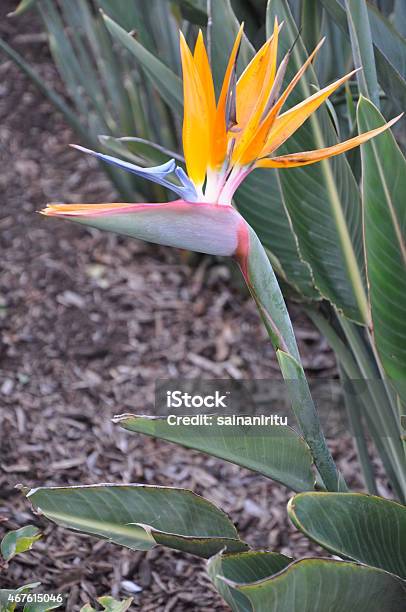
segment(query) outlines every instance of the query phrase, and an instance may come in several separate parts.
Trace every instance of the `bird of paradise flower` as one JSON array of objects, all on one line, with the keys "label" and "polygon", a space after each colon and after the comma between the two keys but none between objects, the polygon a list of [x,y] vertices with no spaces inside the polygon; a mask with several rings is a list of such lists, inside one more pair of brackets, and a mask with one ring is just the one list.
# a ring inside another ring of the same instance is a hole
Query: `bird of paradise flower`
[{"label": "bird of paradise flower", "polygon": [[145,168],[76,145],[77,149],[166,187],[181,198],[167,203],[125,203],[61,205],[51,204],[41,211],[44,215],[68,218],[74,221],[132,236],[155,243],[216,255],[235,256],[246,274],[247,268],[246,261],[249,249],[249,226],[231,204],[233,195],[245,178],[257,168],[291,168],[316,163],[354,148],[386,130],[397,121],[399,116],[382,126],[335,145],[317,150],[281,155],[274,154],[328,98],[357,71],[351,72],[284,112],[284,105],[322,45],[325,39],[319,43],[288,85],[283,90],[283,82],[290,55],[289,51],[277,66],[278,40],[281,28],[276,18],[273,34],[259,50],[237,80],[236,64],[243,33],[243,24],[239,29],[229,59],[218,100],[216,99],[211,68],[201,30],[192,53],[182,33],[180,39],[184,94],[183,147],[187,173],[173,159],[160,166]]}]

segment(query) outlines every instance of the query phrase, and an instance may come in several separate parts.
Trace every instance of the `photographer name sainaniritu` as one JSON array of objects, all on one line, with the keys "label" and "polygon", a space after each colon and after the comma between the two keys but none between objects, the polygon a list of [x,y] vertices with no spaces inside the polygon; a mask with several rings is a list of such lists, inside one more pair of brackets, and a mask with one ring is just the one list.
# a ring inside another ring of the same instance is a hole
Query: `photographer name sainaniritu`
[{"label": "photographer name sainaniritu", "polygon": [[168,426],[177,426],[181,425],[186,426],[258,426],[262,427],[271,426],[287,426],[287,417],[274,414],[268,415],[263,414],[254,416],[248,415],[210,415],[206,414],[192,415],[176,415],[172,414],[167,417]]}]

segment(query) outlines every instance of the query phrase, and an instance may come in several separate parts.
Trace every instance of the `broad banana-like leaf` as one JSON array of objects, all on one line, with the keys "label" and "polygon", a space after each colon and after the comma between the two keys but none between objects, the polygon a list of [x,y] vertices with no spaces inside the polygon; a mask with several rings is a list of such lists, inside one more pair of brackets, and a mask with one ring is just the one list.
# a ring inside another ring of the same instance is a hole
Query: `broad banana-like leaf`
[{"label": "broad banana-like leaf", "polygon": [[[405,238],[406,226],[406,208],[405,204],[406,184],[406,161],[392,134],[388,131],[371,142],[363,145],[361,154],[363,175],[362,184],[364,216],[364,234],[374,339],[384,368],[389,377],[394,380],[399,390],[406,399],[406,246]],[[371,102],[361,97],[358,107],[357,119],[360,131],[381,125],[385,120]]]},{"label": "broad banana-like leaf", "polygon": [[363,612],[403,612],[406,593],[406,582],[395,576],[382,570],[349,562],[320,559],[305,559],[292,563],[280,572],[262,580],[243,584],[222,578],[227,584],[245,596],[251,603],[253,612],[269,612],[274,610],[278,612],[346,612],[352,611]]},{"label": "broad banana-like leaf", "polygon": [[310,538],[334,554],[388,571],[406,579],[406,507],[398,503],[375,496],[357,493],[302,493],[292,498],[288,505],[289,516],[297,528]]},{"label": "broad banana-like leaf", "polygon": [[130,414],[116,416],[113,421],[129,431],[137,432],[156,437],[207,453],[249,469],[256,471],[277,481],[296,491],[310,490],[314,489],[314,477],[311,470],[312,460],[310,451],[304,440],[291,427],[279,426],[261,426],[219,425],[215,419],[211,426],[169,425],[166,417],[139,416]]},{"label": "broad banana-like leaf", "polygon": [[233,611],[240,612],[252,612],[252,605],[246,597],[224,581],[223,578],[238,583],[254,582],[268,577],[279,572],[289,565],[294,560],[284,555],[279,553],[264,551],[249,551],[240,553],[219,554],[213,557],[208,561],[207,570],[210,577],[216,588],[225,600],[230,606]]},{"label": "broad banana-like leaf", "polygon": [[5,561],[9,561],[16,555],[30,550],[35,542],[41,538],[41,534],[37,528],[31,525],[28,525],[19,529],[7,532],[1,542],[0,548],[1,553]]},{"label": "broad banana-like leaf", "polygon": [[[359,191],[350,167],[343,155],[310,166],[279,171],[283,199],[293,225],[302,258],[310,265],[316,286],[322,295],[329,299],[336,308],[354,320],[365,322],[369,317],[364,279],[361,225],[361,213]],[[321,108],[279,149],[283,154],[325,147],[337,143],[336,134],[326,108]],[[297,39],[298,31],[286,0],[270,0],[267,12],[267,32],[271,33],[275,17],[285,22],[280,37],[281,52],[286,53]],[[313,93],[310,84],[317,84],[317,78],[311,66],[288,98],[288,106],[298,103]],[[287,70],[286,78],[289,82],[308,56],[299,37],[293,48]]]},{"label": "broad banana-like leaf", "polygon": [[134,550],[149,550],[157,544],[161,544],[199,556],[209,557],[224,549],[231,552],[246,550],[248,546],[239,539],[236,529],[225,513],[203,498],[188,490],[147,485],[103,485],[39,488],[28,491],[27,497],[36,510],[59,525],[103,538]]},{"label": "broad banana-like leaf", "polygon": [[[394,106],[402,112],[406,105],[406,41],[385,16],[372,4],[368,2],[368,13],[371,29],[372,41],[374,46],[376,66],[378,74],[378,79]],[[340,0],[321,0],[324,6],[340,28],[348,35],[348,25],[346,12]]]}]

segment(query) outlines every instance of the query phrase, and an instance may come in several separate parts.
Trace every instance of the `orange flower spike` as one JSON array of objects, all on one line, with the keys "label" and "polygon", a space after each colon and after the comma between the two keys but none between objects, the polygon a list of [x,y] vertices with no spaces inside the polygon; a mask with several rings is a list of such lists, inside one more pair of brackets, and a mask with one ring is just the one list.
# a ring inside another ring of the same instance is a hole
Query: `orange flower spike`
[{"label": "orange flower spike", "polygon": [[205,179],[210,150],[210,135],[207,128],[209,121],[209,113],[206,95],[194,59],[182,33],[180,33],[180,46],[183,76],[184,104],[183,133],[183,147],[188,175],[195,185],[198,191],[201,191]]},{"label": "orange flower spike", "polygon": [[211,150],[211,167],[214,169],[221,167],[227,155],[227,143],[226,109],[227,97],[233,71],[235,67],[243,33],[244,24],[242,23],[237,35],[230,55],[221,90],[217,106],[214,130],[214,138]]}]

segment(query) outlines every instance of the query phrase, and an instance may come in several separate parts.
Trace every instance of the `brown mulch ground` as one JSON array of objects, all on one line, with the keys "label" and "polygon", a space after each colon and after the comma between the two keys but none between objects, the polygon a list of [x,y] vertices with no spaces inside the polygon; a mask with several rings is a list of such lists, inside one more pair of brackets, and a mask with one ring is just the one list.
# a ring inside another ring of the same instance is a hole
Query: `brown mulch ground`
[{"label": "brown mulch ground", "polygon": [[[67,610],[74,611],[97,595],[128,596],[131,583],[140,586],[132,608],[145,611],[226,610],[224,603],[211,587],[200,560],[158,548],[146,554],[133,552],[58,528],[31,514],[28,503],[14,485],[21,483],[28,486],[110,482],[137,482],[188,487],[207,497],[229,513],[248,542],[256,547],[268,547],[294,556],[318,552],[289,523],[285,509],[290,492],[261,476],[205,456],[145,437],[127,434],[109,421],[114,414],[131,411],[140,413],[152,407],[155,379],[176,377],[235,378],[272,378],[278,374],[274,356],[252,302],[231,283],[229,267],[205,257],[197,266],[188,266],[177,252],[43,218],[34,213],[49,200],[106,201],[116,196],[96,164],[66,147],[75,138],[57,114],[10,62],[0,57],[0,246],[0,519],[4,519],[3,531],[34,522],[46,534],[30,553],[17,557],[0,575],[0,585],[7,588],[40,579],[43,592],[68,592]],[[311,325],[295,306],[291,310],[307,372],[312,376],[332,377],[335,372],[333,355]],[[45,79],[58,80],[44,44],[23,37],[21,32],[32,27],[28,18],[17,25],[3,19],[13,2],[3,2],[0,11],[0,33],[29,59]],[[331,443],[342,470],[356,488],[361,488],[352,442],[347,436]]]}]

